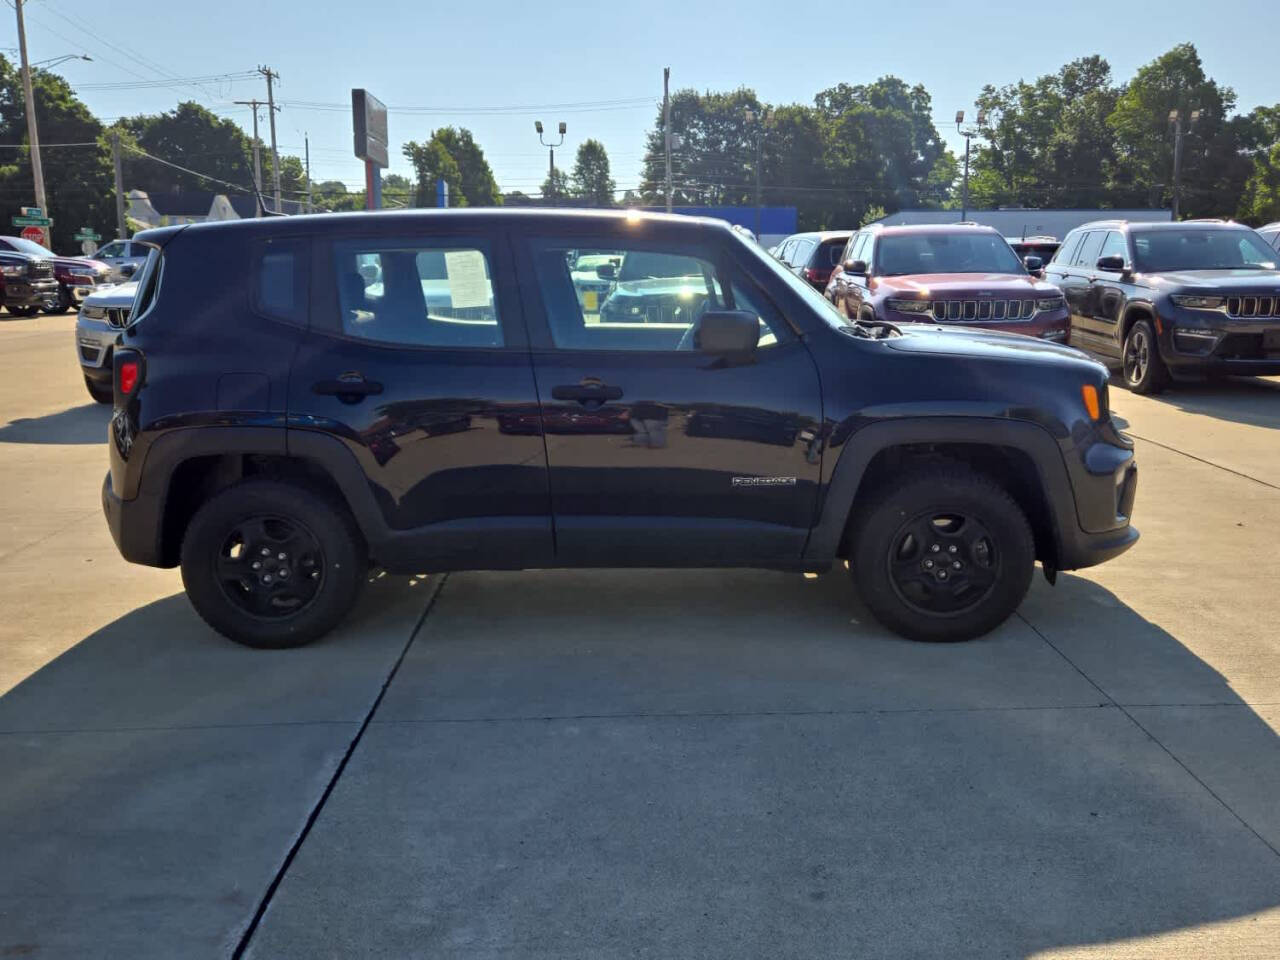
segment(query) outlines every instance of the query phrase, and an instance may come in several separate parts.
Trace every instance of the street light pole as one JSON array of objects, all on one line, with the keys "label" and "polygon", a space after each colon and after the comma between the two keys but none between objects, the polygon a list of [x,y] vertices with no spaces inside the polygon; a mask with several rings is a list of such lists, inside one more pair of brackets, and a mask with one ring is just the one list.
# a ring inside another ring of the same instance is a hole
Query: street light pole
[{"label": "street light pole", "polygon": [[[48,216],[45,189],[39,145],[38,133],[30,65],[28,60],[23,9],[23,0],[13,0],[16,14],[25,105],[36,205],[44,216]],[[45,241],[49,241],[48,231],[45,227]]]},{"label": "street light pole", "polygon": [[961,110],[956,113],[955,120],[958,132],[964,137],[966,142],[962,194],[962,210],[961,221],[967,220],[967,209],[969,201],[969,183],[970,149],[971,139],[979,134],[985,124],[986,117],[984,109],[978,111],[976,127],[962,128],[965,112]]},{"label": "street light pole", "polygon": [[762,223],[762,148],[765,122],[766,124],[769,114],[767,108],[758,116],[751,110],[746,110],[746,120],[755,126],[755,211],[755,231],[757,238],[760,236]]},{"label": "street light pole", "polygon": [[558,127],[559,140],[554,143],[548,143],[544,136],[544,129],[541,120],[535,122],[535,129],[539,136],[540,143],[549,148],[549,168],[548,185],[554,189],[554,175],[555,171],[554,160],[554,149],[564,143],[567,125],[564,121],[559,122]]},{"label": "street light pole", "polygon": [[1200,117],[1201,111],[1197,109],[1190,112],[1187,131],[1183,129],[1182,116],[1182,111],[1176,108],[1169,113],[1170,124],[1173,128],[1174,138],[1172,218],[1175,222],[1179,219],[1181,208],[1181,174],[1184,137],[1196,123]]}]

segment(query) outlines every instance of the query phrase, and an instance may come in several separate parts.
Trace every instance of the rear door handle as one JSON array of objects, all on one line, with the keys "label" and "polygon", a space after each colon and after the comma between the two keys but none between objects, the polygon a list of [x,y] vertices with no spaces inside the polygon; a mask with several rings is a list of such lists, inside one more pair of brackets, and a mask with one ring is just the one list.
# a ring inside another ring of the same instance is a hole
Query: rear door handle
[{"label": "rear door handle", "polygon": [[312,387],[313,394],[335,396],[344,403],[355,403],[367,396],[381,394],[384,388],[381,383],[367,380],[360,374],[345,373],[334,379],[317,381]]},{"label": "rear door handle", "polygon": [[623,396],[622,388],[599,383],[586,383],[584,384],[560,385],[552,388],[552,398],[559,400],[574,400],[585,403],[618,400]]}]

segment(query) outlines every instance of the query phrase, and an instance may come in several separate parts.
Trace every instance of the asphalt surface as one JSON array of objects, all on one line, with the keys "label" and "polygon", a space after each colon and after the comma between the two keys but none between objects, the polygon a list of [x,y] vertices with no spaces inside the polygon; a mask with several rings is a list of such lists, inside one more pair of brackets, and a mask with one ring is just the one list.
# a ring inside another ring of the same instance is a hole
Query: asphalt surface
[{"label": "asphalt surface", "polygon": [[0,346],[12,374],[0,386],[0,840],[0,957],[820,957],[1276,957],[1280,934],[1280,551],[1280,383],[1250,380],[1185,388],[1154,400],[1112,390],[1115,411],[1138,441],[1140,545],[1109,565],[1036,585],[1018,615],[986,639],[950,647],[909,644],[878,627],[839,571],[816,579],[754,571],[558,571],[376,579],[342,630],[302,651],[249,652],[204,628],[182,596],[177,572],[131,567],[117,557],[99,511],[107,410],[91,403],[78,378],[69,317],[0,322]]}]

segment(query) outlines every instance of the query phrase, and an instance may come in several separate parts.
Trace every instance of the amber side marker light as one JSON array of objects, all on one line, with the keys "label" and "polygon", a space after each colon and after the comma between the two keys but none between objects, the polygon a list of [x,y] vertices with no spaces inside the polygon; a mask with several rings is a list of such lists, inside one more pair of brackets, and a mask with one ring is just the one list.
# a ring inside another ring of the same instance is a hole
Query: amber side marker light
[{"label": "amber side marker light", "polygon": [[1086,384],[1081,387],[1082,398],[1086,409],[1091,419],[1096,421],[1101,419],[1101,409],[1098,391],[1094,385]]}]

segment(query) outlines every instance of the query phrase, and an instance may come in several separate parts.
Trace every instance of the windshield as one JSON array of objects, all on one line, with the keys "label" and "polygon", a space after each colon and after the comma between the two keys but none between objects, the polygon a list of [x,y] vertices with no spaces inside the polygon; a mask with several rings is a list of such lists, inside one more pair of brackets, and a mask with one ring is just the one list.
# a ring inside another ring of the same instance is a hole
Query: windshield
[{"label": "windshield", "polygon": [[1276,269],[1276,253],[1252,233],[1240,230],[1191,228],[1183,230],[1164,229],[1132,233],[1137,271],[1152,273],[1185,270],[1260,269]]},{"label": "windshield", "polygon": [[690,267],[692,262],[689,257],[642,251],[636,251],[625,254],[618,278],[621,281],[629,281],[666,278],[682,278],[690,275]]},{"label": "windshield", "polygon": [[5,240],[15,251],[27,254],[44,257],[52,257],[56,255],[51,251],[39,244],[22,237],[10,237]]},{"label": "windshield", "polygon": [[734,233],[741,249],[756,261],[764,266],[814,309],[821,319],[836,328],[848,328],[854,326],[839,310],[809,283],[784,266],[781,262],[756,243],[748,241],[739,234]]},{"label": "windshield", "polygon": [[884,276],[959,273],[1026,273],[1023,265],[1003,238],[985,232],[965,231],[952,233],[923,233],[882,236],[876,248],[876,274]]}]

